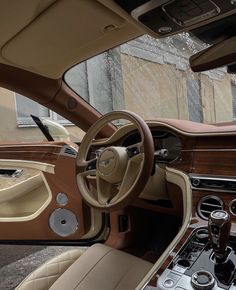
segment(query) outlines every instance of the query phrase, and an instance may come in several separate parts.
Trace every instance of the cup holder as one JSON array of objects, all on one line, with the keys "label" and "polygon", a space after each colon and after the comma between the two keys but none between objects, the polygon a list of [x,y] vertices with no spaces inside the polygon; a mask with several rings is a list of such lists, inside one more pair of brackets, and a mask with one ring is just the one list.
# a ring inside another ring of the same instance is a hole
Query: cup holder
[{"label": "cup holder", "polygon": [[191,265],[189,260],[185,259],[181,259],[177,261],[177,264],[182,267],[187,268]]}]

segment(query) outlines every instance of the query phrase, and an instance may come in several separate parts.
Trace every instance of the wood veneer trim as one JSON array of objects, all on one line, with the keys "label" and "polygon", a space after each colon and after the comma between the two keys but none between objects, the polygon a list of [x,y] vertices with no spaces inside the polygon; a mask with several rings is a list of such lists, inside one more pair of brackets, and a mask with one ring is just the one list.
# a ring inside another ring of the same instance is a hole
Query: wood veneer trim
[{"label": "wood veneer trim", "polygon": [[[179,251],[189,238],[193,232],[194,231],[198,228],[202,227],[206,227],[209,221],[201,219],[198,214],[197,211],[197,205],[199,201],[203,196],[212,195],[212,192],[204,192],[204,193],[200,190],[193,190],[192,201],[192,216],[191,221],[185,233],[181,239],[171,251],[170,251],[168,256],[156,273],[155,272],[153,276],[150,280],[148,285],[150,285],[155,286],[157,282],[158,276],[160,276],[168,266]],[[224,209],[227,211],[231,200],[235,197],[233,193],[214,193],[215,196],[221,197],[224,202]],[[231,230],[231,234],[236,235],[236,216],[231,215],[232,223]]]},{"label": "wood veneer trim", "polygon": [[4,145],[0,145],[0,159],[9,160],[18,160],[36,162],[41,162],[43,163],[55,165],[56,161],[57,160],[61,150],[62,146],[62,145],[37,144],[32,145],[22,144],[15,145],[11,144],[12,145],[6,144],[2,144]]}]

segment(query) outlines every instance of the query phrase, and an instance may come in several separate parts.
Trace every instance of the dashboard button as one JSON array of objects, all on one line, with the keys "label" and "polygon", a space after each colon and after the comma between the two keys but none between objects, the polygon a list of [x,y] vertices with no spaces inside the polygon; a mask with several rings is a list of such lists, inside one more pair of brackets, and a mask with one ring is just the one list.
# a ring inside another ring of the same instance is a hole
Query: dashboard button
[{"label": "dashboard button", "polygon": [[193,179],[192,181],[192,185],[195,187],[199,187],[200,185],[200,180],[198,179]]}]

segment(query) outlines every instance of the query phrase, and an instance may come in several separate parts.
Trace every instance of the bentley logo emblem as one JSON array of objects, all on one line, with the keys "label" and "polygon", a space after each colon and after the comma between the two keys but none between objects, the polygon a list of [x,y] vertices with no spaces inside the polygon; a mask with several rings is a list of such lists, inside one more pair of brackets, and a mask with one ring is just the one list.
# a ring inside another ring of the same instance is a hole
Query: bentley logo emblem
[{"label": "bentley logo emblem", "polygon": [[114,157],[109,157],[111,158],[108,158],[104,160],[100,160],[99,163],[100,166],[105,167],[109,166],[114,159]]}]

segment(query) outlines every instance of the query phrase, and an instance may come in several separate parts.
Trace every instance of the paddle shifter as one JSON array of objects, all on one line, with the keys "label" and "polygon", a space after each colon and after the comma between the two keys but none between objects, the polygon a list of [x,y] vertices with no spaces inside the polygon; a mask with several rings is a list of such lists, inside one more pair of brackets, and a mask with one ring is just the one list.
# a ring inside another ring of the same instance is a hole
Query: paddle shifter
[{"label": "paddle shifter", "polygon": [[216,262],[219,263],[225,262],[224,261],[227,256],[227,249],[230,232],[231,225],[231,221],[230,216],[226,211],[222,210],[214,210],[210,215],[208,223],[209,237],[211,243],[214,250],[215,258]]}]

